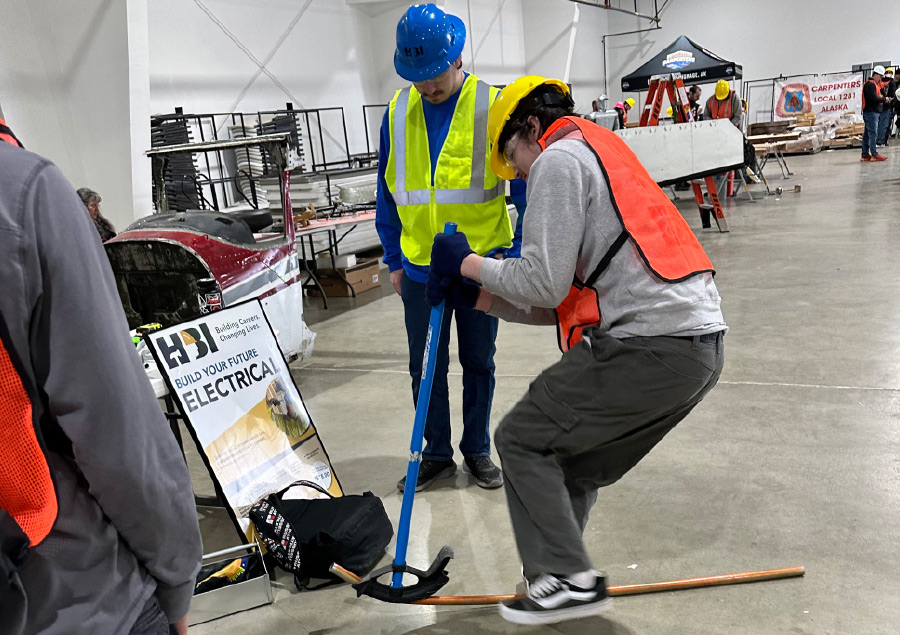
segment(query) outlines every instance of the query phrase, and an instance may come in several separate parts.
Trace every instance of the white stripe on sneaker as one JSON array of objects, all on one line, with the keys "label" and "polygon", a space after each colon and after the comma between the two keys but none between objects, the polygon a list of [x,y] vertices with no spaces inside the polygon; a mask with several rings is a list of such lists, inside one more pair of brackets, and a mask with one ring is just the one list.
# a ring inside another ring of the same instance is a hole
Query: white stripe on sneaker
[{"label": "white stripe on sneaker", "polygon": [[570,608],[544,611],[526,611],[511,609],[501,603],[500,608],[501,617],[508,622],[525,625],[534,625],[553,624],[567,620],[588,617],[599,614],[608,609],[613,601],[611,597],[604,600]]},{"label": "white stripe on sneaker", "polygon": [[558,592],[544,598],[529,597],[531,600],[545,609],[555,609],[561,606],[571,600],[575,600],[585,602],[589,602],[596,598],[597,594],[595,591],[585,592],[573,591],[569,589],[563,589]]}]

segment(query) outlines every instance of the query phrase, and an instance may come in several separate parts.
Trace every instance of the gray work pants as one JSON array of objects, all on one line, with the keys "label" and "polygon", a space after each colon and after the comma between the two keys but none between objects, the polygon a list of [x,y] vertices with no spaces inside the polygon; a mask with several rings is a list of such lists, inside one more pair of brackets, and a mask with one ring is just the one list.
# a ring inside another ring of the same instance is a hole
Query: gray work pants
[{"label": "gray work pants", "polygon": [[581,537],[598,488],[614,483],[642,459],[669,431],[693,409],[717,382],[724,364],[723,333],[686,338],[668,337],[640,337],[616,339],[593,328],[585,331],[590,343],[583,341],[535,378],[527,393],[501,421],[495,435],[495,446],[501,459],[510,514],[526,578],[542,573],[568,574],[592,568]]}]

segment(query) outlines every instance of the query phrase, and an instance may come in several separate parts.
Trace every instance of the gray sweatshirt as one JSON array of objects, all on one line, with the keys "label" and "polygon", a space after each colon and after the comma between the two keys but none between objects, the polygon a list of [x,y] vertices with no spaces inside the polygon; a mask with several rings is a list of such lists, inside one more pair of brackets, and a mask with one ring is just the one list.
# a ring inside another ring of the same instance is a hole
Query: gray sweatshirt
[{"label": "gray sweatshirt", "polygon": [[[527,190],[527,212],[524,217],[521,259],[484,260],[481,271],[483,287],[495,295],[491,314],[509,321],[555,325],[555,308],[566,298],[575,275],[584,282],[624,229],[611,204],[609,189],[596,157],[584,141],[564,138],[549,146],[535,161],[530,172]],[[720,298],[711,274],[700,274],[678,283],[663,282],[646,268],[630,239],[623,245],[594,286],[598,293],[602,317],[601,328],[614,337],[674,335],[678,336],[699,335],[724,330],[726,326],[720,308]]]},{"label": "gray sweatshirt", "polygon": [[42,430],[53,449],[46,453],[58,499],[58,517],[50,534],[30,553],[20,572],[28,605],[4,606],[0,632],[7,633],[15,613],[27,612],[24,633],[57,634],[126,634],[153,593],[172,623],[188,611],[201,555],[199,528],[188,471],[174,437],[160,409],[131,340],[109,264],[94,225],[71,185],[48,160],[0,141],[0,312],[11,333],[7,343],[26,364],[43,398],[34,406],[42,417]]}]

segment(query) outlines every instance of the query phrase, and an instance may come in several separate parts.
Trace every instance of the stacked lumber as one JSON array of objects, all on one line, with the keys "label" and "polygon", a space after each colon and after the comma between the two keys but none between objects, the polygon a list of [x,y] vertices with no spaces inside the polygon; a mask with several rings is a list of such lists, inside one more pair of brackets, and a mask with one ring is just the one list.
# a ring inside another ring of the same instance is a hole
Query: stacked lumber
[{"label": "stacked lumber", "polygon": [[811,126],[815,125],[816,121],[816,117],[815,113],[804,113],[796,115],[795,121],[797,126]]},{"label": "stacked lumber", "polygon": [[865,123],[851,123],[849,124],[845,124],[840,126],[835,129],[835,138],[860,136],[863,134],[865,127]]},{"label": "stacked lumber", "polygon": [[838,148],[861,147],[862,137],[865,127],[865,123],[844,123],[835,128],[833,138],[826,141],[826,147],[835,149]]}]

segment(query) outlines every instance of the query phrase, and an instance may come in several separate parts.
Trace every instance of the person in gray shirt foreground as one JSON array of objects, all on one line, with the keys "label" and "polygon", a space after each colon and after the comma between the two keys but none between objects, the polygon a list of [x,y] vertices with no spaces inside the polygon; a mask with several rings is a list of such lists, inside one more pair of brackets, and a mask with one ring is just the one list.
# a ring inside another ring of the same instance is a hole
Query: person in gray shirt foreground
[{"label": "person in gray shirt foreground", "polygon": [[[27,445],[6,443],[0,451],[0,524],[4,546],[19,526],[32,545],[9,581],[0,579],[0,632],[6,634],[158,634],[187,632],[187,615],[201,558],[201,544],[197,516],[187,467],[153,392],[130,337],[112,274],[95,227],[71,185],[51,162],[12,144],[0,140],[0,307],[0,350],[6,363],[0,374],[1,437],[43,439],[44,445],[24,464]],[[32,398],[14,400],[17,385]]]},{"label": "person in gray shirt foreground", "polygon": [[[503,618],[520,624],[546,624],[595,614],[608,606],[605,576],[594,570],[581,535],[600,488],[613,483],[630,470],[705,397],[717,382],[724,364],[723,336],[726,330],[710,261],[684,219],[617,134],[574,115],[568,87],[560,81],[528,75],[503,88],[489,115],[492,169],[502,178],[526,178],[528,213],[524,220],[521,258],[493,262],[473,254],[464,234],[438,234],[434,242],[427,296],[432,305],[471,306],[507,320],[556,326],[563,357],[533,380],[526,395],[503,417],[494,438],[502,463],[510,515],[528,589],[525,597],[500,604]],[[482,283],[479,288],[462,277]]]}]

